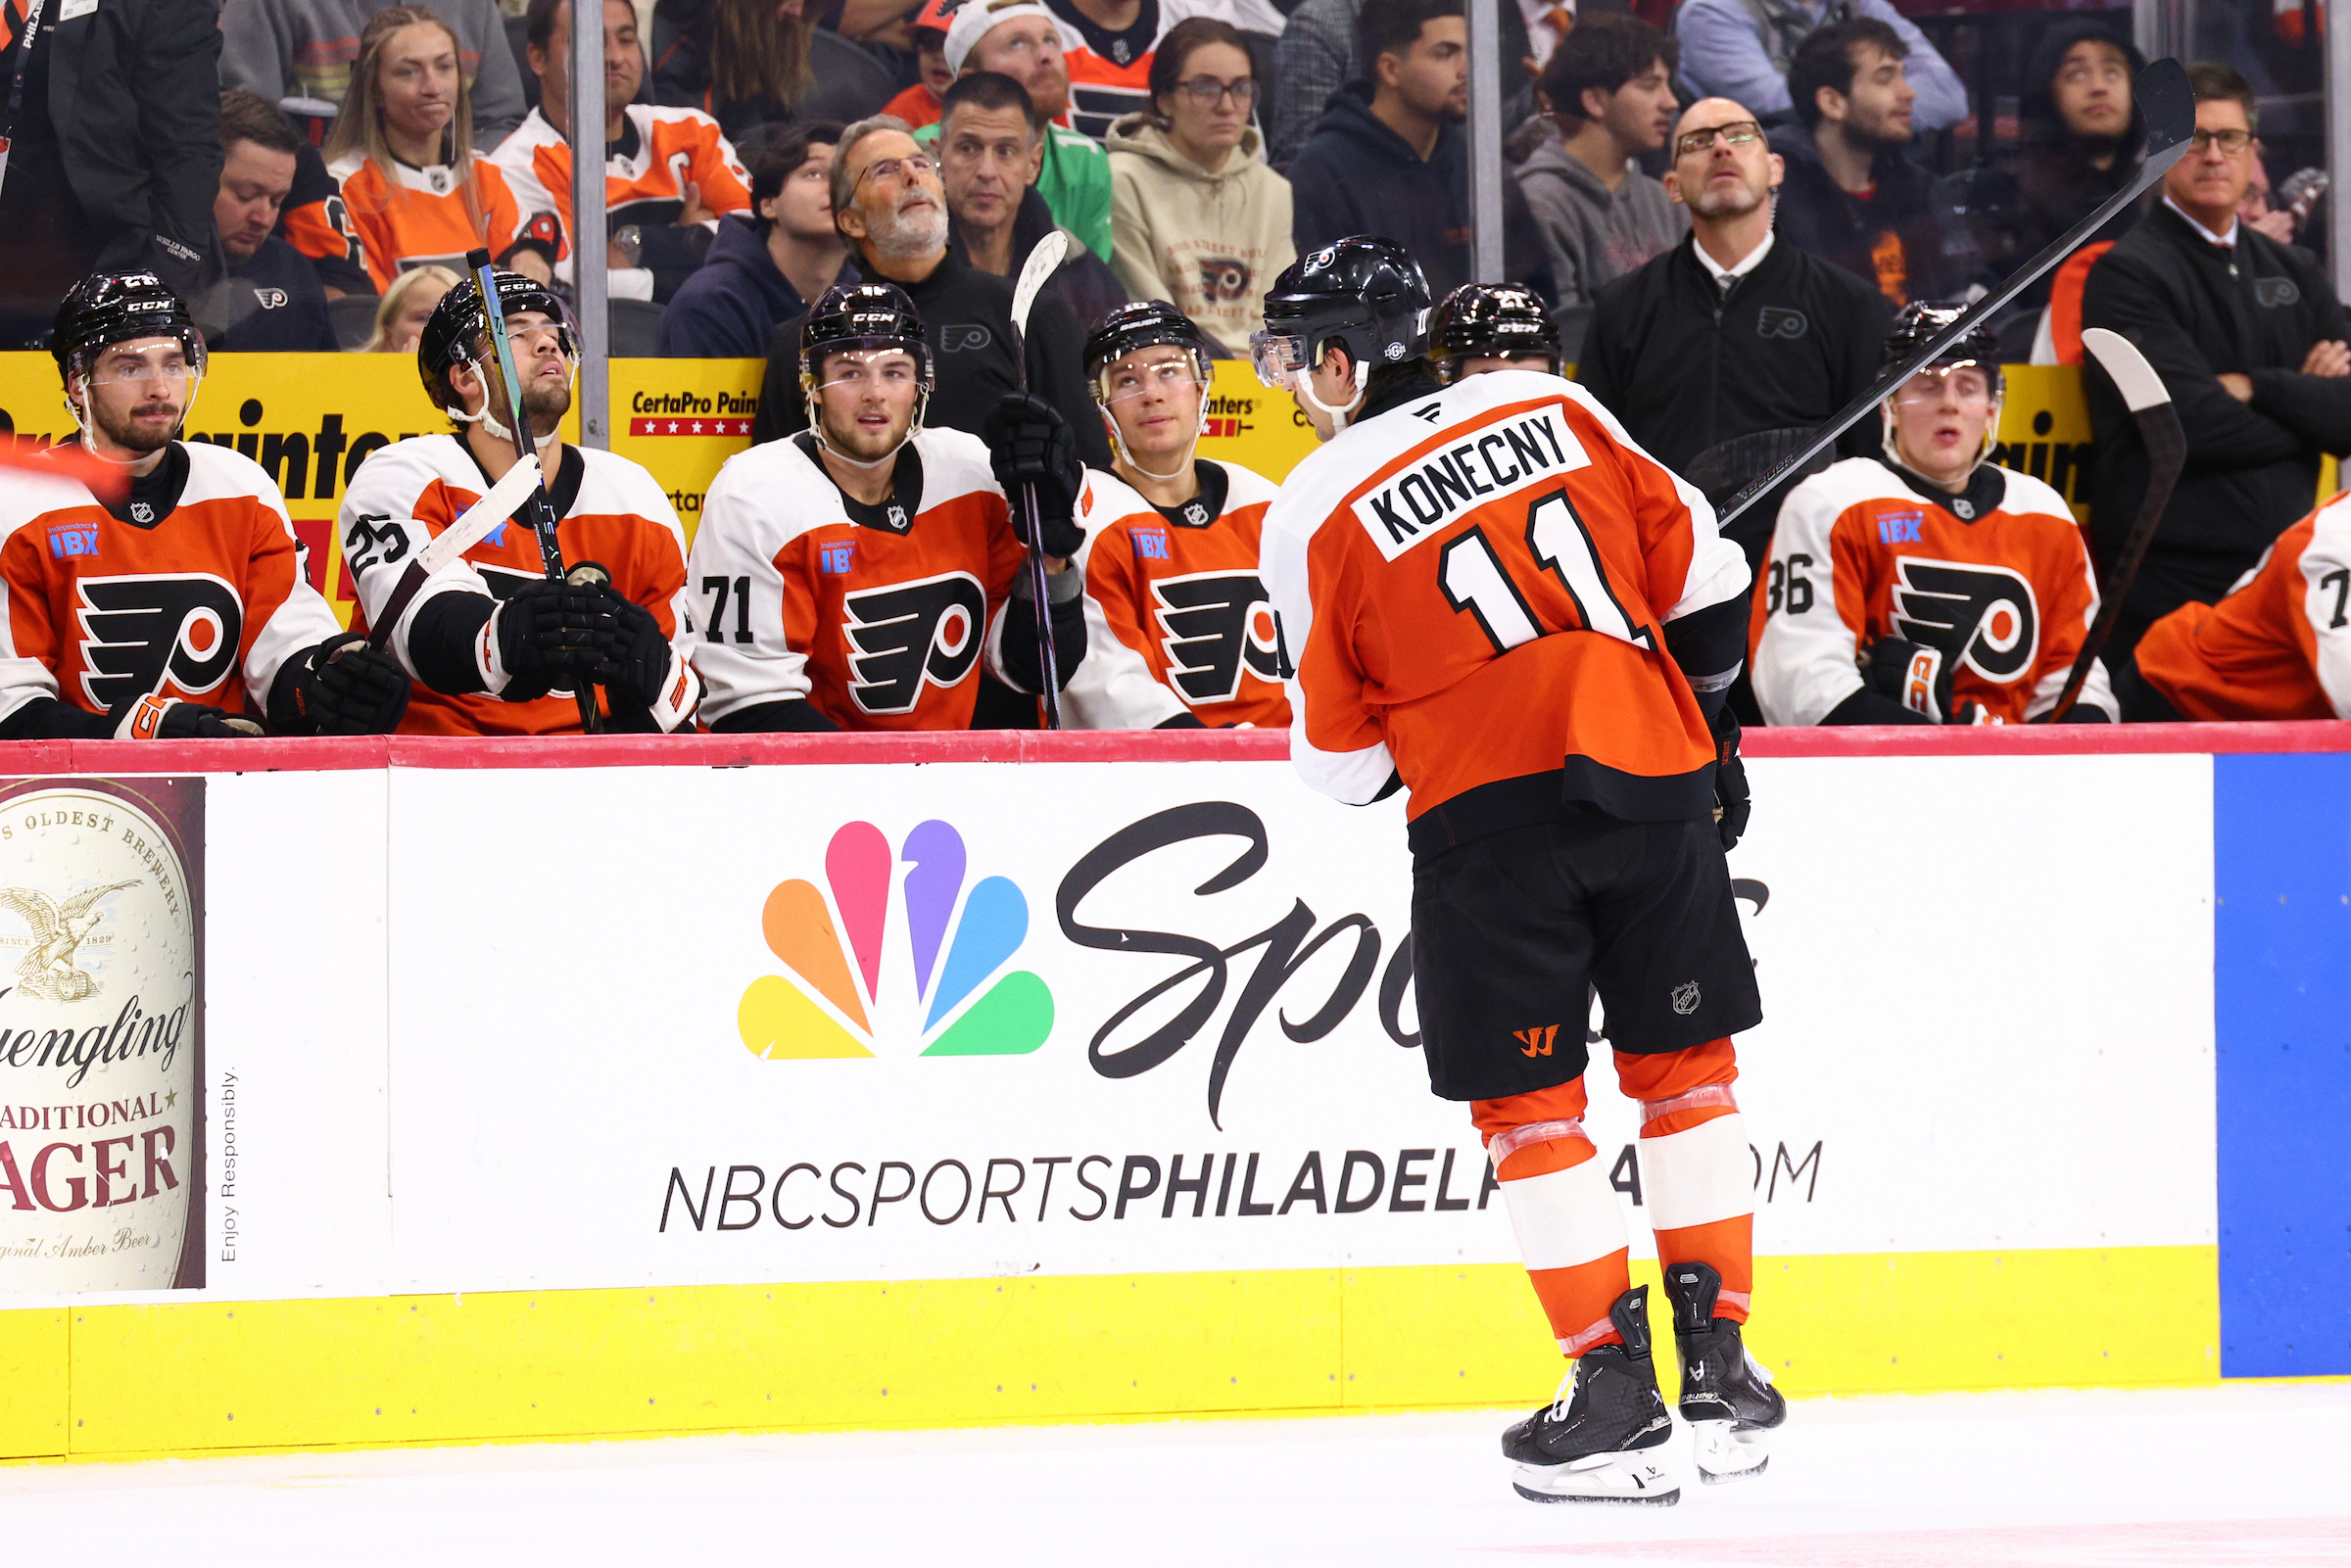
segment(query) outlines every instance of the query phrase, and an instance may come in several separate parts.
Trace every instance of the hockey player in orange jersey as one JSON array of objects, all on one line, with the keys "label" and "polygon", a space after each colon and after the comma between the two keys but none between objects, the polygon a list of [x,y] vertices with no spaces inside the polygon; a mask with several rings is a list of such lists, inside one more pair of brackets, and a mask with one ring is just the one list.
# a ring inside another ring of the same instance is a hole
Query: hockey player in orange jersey
[{"label": "hockey player in orange jersey", "polygon": [[[1885,456],[1846,458],[1796,487],[1783,504],[1756,593],[1752,630],[1752,687],[1764,719],[1772,725],[2036,722],[2053,709],[2099,606],[2093,571],[2080,529],[2061,496],[2038,479],[1990,463],[2003,387],[1995,339],[1980,328],[1895,393],[1882,407]],[[1906,361],[1958,313],[1958,308],[1913,303],[1900,311],[1885,348],[1887,365]],[[2108,722],[2119,716],[2105,671],[2095,663],[2064,722]]]},{"label": "hockey player in orange jersey", "polygon": [[1726,858],[1749,814],[1727,691],[1742,664],[1749,572],[1701,495],[1642,451],[1587,393],[1553,374],[1503,368],[1438,385],[1425,355],[1430,298],[1420,267],[1392,241],[1356,237],[1307,255],[1275,280],[1254,347],[1261,377],[1290,393],[1325,444],[1291,473],[1264,522],[1263,571],[1291,661],[1292,762],[1313,786],[1352,804],[1408,789],[1415,992],[1432,1089],[1469,1104],[1567,1372],[1555,1399],[1504,1434],[1516,1491],[1535,1501],[1674,1502],[1680,1494],[1650,1454],[1673,1431],[1652,1361],[1646,1287],[1631,1289],[1623,1213],[1582,1120],[1590,988],[1604,1001],[1619,1089],[1642,1104],[1641,1164],[1682,1365],[1680,1404],[1708,1481],[1756,1474],[1786,1405],[1742,1345],[1752,1287],[1751,1172],[1730,1035],[1760,1021],[1759,997],[1731,893]]},{"label": "hockey player in orange jersey", "polygon": [[2123,719],[2133,722],[2187,720],[2245,721],[2351,719],[2351,494],[2332,499],[2279,536],[2260,561],[2216,604],[2188,601],[2155,622],[2115,674]]},{"label": "hockey player in orange jersey", "polygon": [[935,373],[913,302],[893,284],[862,283],[827,289],[801,326],[799,364],[809,428],[733,456],[710,486],[694,547],[691,575],[701,595],[695,659],[709,687],[703,720],[717,732],[945,729],[972,727],[982,668],[1018,691],[1041,690],[1033,598],[1005,494],[1024,482],[1038,487],[1052,637],[1064,684],[1085,657],[1082,574],[1067,569],[1083,537],[1071,516],[1085,476],[1072,431],[1040,398],[1011,393],[986,416],[987,441],[922,423]]},{"label": "hockey player in orange jersey", "polygon": [[0,572],[7,597],[0,625],[0,738],[75,737],[188,738],[281,734],[379,734],[399,723],[410,684],[395,662],[342,632],[324,599],[306,580],[284,499],[267,472],[228,448],[177,440],[207,365],[203,341],[185,306],[151,273],[100,273],[73,287],[60,308],[50,343],[80,436],[63,452],[30,460],[0,479]]},{"label": "hockey player in orange jersey", "polygon": [[[551,583],[526,508],[426,582],[398,618],[389,641],[418,682],[403,731],[421,734],[521,736],[579,732],[578,684],[595,685],[602,725],[617,732],[671,732],[688,722],[700,691],[689,662],[684,534],[664,491],[643,467],[611,452],[566,444],[556,432],[571,404],[578,352],[560,303],[540,284],[512,273],[498,273],[500,329],[507,333],[561,553],[572,578]],[[428,397],[449,415],[456,433],[411,437],[371,453],[351,480],[337,523],[360,601],[355,628],[382,615],[414,553],[456,521],[517,462],[498,362],[486,334],[480,290],[470,276],[442,299],[422,332],[416,360]],[[609,583],[584,582],[593,563]]]},{"label": "hockey player in orange jersey", "polygon": [[1117,454],[1112,473],[1090,472],[1079,511],[1088,539],[1077,558],[1087,584],[1088,658],[1068,684],[1063,708],[1074,728],[1288,726],[1290,711],[1281,682],[1273,624],[1258,570],[1260,524],[1278,487],[1243,466],[1194,457],[1211,393],[1209,349],[1198,327],[1165,301],[1144,301],[1114,309],[1086,338],[1084,366]]}]

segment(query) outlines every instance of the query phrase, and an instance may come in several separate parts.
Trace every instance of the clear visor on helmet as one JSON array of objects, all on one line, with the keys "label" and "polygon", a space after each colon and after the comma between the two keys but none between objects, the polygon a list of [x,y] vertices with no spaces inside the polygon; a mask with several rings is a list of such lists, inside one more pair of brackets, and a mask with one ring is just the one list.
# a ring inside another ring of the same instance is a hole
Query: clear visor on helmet
[{"label": "clear visor on helmet", "polygon": [[1154,392],[1170,396],[1190,396],[1209,383],[1210,373],[1206,353],[1188,345],[1150,345],[1114,358],[1102,366],[1096,377],[1097,396],[1107,407]]},{"label": "clear visor on helmet", "polygon": [[[568,365],[576,369],[580,356],[578,342],[568,322],[560,319],[525,322],[509,317],[507,321],[507,335],[510,351],[519,365],[521,361],[539,352],[552,340]],[[477,365],[473,342],[467,338],[456,345],[454,356],[463,364]]]},{"label": "clear visor on helmet", "polygon": [[928,360],[899,342],[886,342],[872,346],[843,348],[828,346],[818,357],[821,379],[816,383],[819,392],[837,387],[891,389],[905,387],[919,392],[931,390]]},{"label": "clear visor on helmet", "polygon": [[1933,406],[1952,399],[1963,404],[1994,401],[1999,395],[2001,383],[1999,366],[1971,358],[1939,362],[1920,370],[1893,394],[1891,401],[1900,407]]},{"label": "clear visor on helmet", "polygon": [[159,382],[173,386],[192,386],[204,376],[209,358],[201,335],[192,328],[175,328],[80,351],[73,357],[73,371],[93,386],[127,384],[143,386]]},{"label": "clear visor on helmet", "polygon": [[1289,391],[1297,373],[1311,362],[1303,335],[1282,332],[1270,327],[1253,333],[1250,342],[1253,361],[1259,380],[1271,390]]}]

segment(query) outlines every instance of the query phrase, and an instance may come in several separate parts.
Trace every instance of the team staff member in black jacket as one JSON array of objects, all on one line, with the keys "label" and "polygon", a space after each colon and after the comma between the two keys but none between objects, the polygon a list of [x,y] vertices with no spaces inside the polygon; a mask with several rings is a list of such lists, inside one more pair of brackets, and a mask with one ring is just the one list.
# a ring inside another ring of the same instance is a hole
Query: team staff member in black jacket
[{"label": "team staff member in black jacket", "polygon": [[[1875,377],[1893,308],[1860,278],[1773,238],[1771,193],[1784,172],[1750,110],[1717,97],[1691,105],[1676,127],[1666,190],[1691,210],[1693,230],[1680,245],[1600,290],[1576,375],[1646,451],[1721,501],[1769,465],[1787,438],[1805,432],[1861,393]],[[1766,546],[1780,497],[1756,502],[1726,531],[1755,565]],[[1841,449],[1844,455],[1864,455],[1875,437],[1857,428]]]},{"label": "team staff member in black jacket", "polygon": [[[2185,601],[2215,602],[2313,502],[2321,455],[2351,451],[2351,357],[2345,312],[2316,259],[2240,224],[2235,214],[2257,156],[2251,88],[2225,66],[2197,65],[2188,72],[2196,97],[2196,129],[2189,153],[2165,175],[2163,201],[2091,268],[2084,293],[2082,324],[2117,330],[2137,346],[2167,385],[2187,434],[2187,463],[2119,616],[2111,647],[2130,649],[2152,622]],[[2092,542],[2101,557],[2111,559],[2132,526],[2144,493],[2147,463],[2133,420],[2102,372],[2085,376],[2097,450],[2089,484]]]},{"label": "team staff member in black jacket", "polygon": [[[949,214],[936,163],[895,117],[877,115],[844,130],[831,172],[834,218],[852,254],[840,281],[893,282],[912,299],[936,357],[937,382],[925,414],[926,424],[984,436],[986,415],[1006,394],[1020,390],[1011,314],[1013,282],[974,268],[948,248]],[[1051,403],[1079,439],[1080,454],[1089,466],[1110,468],[1109,445],[1085,383],[1079,356],[1083,334],[1068,309],[1047,293],[1034,306],[1026,345],[1030,390]],[[797,370],[801,314],[778,324],[769,341],[764,387],[753,432],[756,443],[782,439],[807,428]]]}]

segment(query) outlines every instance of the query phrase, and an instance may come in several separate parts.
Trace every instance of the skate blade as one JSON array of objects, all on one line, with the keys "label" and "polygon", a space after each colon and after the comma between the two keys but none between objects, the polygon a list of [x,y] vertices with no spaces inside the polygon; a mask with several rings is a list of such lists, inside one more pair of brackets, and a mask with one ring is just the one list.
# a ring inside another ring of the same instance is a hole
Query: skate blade
[{"label": "skate blade", "polygon": [[1742,1429],[1733,1421],[1716,1420],[1692,1423],[1696,1463],[1703,1485],[1725,1485],[1761,1475],[1768,1466],[1770,1429],[1751,1427]]},{"label": "skate blade", "polygon": [[1545,1503],[1578,1502],[1663,1506],[1677,1504],[1681,1494],[1677,1484],[1657,1466],[1637,1454],[1609,1453],[1553,1466],[1516,1465],[1512,1488],[1524,1499]]}]

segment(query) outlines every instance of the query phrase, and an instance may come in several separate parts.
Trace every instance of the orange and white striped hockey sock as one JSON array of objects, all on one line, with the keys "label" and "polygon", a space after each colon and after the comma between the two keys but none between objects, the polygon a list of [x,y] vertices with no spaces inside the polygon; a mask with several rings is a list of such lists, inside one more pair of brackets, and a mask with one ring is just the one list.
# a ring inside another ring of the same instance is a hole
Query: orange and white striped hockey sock
[{"label": "orange and white striped hockey sock", "polygon": [[1598,1346],[1621,1343],[1608,1309],[1630,1286],[1627,1244],[1621,1209],[1580,1120],[1588,1105],[1581,1077],[1555,1088],[1470,1104],[1473,1120],[1482,1131],[1529,1276],[1562,1354],[1573,1358]]},{"label": "orange and white striped hockey sock", "polygon": [[1726,1038],[1677,1052],[1644,1056],[1615,1054],[1620,1088],[1643,1104],[1639,1155],[1644,1199],[1651,1213],[1661,1267],[1688,1260],[1707,1263],[1722,1276],[1714,1315],[1742,1322],[1748,1319],[1752,1286],[1753,1162],[1732,1086],[1738,1070],[1731,1041]]}]

